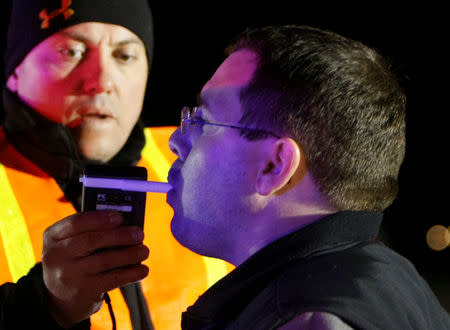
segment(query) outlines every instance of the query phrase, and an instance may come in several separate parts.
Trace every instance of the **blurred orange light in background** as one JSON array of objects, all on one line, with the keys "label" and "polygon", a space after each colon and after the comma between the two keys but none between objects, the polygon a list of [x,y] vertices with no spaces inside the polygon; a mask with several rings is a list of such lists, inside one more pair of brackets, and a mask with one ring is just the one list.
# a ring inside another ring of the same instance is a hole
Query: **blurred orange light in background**
[{"label": "blurred orange light in background", "polygon": [[428,246],[432,249],[436,251],[441,251],[448,247],[450,243],[450,233],[449,229],[442,225],[433,225],[428,231],[426,235],[426,239]]}]

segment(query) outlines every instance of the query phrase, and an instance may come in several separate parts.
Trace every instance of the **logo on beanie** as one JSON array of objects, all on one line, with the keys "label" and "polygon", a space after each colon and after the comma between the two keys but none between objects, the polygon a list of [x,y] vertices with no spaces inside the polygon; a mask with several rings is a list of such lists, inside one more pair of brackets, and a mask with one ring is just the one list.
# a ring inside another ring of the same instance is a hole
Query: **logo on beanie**
[{"label": "logo on beanie", "polygon": [[61,8],[48,13],[46,9],[43,9],[39,14],[40,19],[44,21],[41,24],[41,29],[45,29],[49,28],[50,24],[50,20],[62,14],[66,20],[71,17],[74,13],[73,9],[69,8],[72,3],[72,0],[61,0]]}]

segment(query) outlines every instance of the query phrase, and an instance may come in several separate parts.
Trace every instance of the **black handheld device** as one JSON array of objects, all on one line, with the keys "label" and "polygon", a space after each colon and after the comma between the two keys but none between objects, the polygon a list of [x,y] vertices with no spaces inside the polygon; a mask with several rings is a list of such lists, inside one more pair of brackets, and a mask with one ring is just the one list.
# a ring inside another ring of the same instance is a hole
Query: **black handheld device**
[{"label": "black handheld device", "polygon": [[[146,192],[132,191],[127,191],[119,189],[88,187],[83,184],[82,193],[82,202],[81,211],[100,210],[115,210],[122,213],[124,220],[123,224],[143,227],[145,216]],[[143,180],[147,180],[147,172],[146,168],[137,166],[92,165],[87,165],[84,169],[83,174],[85,177],[92,178],[115,179]]]}]

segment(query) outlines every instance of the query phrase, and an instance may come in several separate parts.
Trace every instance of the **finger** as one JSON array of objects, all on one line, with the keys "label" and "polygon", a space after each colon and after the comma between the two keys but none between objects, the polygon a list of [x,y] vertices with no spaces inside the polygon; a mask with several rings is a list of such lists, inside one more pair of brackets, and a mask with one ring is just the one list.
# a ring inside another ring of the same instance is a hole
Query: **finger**
[{"label": "finger", "polygon": [[89,275],[93,275],[110,271],[114,269],[121,268],[138,264],[148,258],[149,254],[149,249],[141,244],[139,245],[131,246],[129,247],[112,249],[93,254],[87,257],[79,259],[78,264],[79,269]]},{"label": "finger", "polygon": [[87,232],[100,231],[119,226],[123,220],[122,215],[118,212],[107,210],[109,211],[91,211],[74,214],[63,219],[57,222],[46,230],[44,234],[44,240],[51,240],[56,241],[61,240]]},{"label": "finger", "polygon": [[110,271],[99,274],[94,276],[96,285],[95,286],[96,290],[100,292],[107,292],[119,287],[142,280],[148,275],[149,271],[148,266],[141,264],[137,264],[139,265],[135,265],[122,268],[118,268]]},{"label": "finger", "polygon": [[144,233],[141,228],[134,226],[119,226],[119,227],[104,231],[98,231],[86,232],[76,236],[65,239],[55,243],[55,249],[62,251],[66,251],[68,255],[73,258],[85,257],[94,253],[99,250],[132,245],[136,245],[142,242],[144,238]]}]

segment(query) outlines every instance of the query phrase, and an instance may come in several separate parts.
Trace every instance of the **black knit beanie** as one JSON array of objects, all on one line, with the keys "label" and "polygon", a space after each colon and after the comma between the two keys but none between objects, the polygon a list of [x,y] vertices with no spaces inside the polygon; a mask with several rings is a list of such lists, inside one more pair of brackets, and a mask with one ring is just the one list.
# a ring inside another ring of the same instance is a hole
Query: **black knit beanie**
[{"label": "black knit beanie", "polygon": [[145,44],[149,63],[150,65],[153,52],[153,24],[151,11],[147,0],[12,0],[12,9],[8,31],[8,39],[5,57],[5,74],[7,79],[31,50],[42,41],[56,32],[73,25],[86,22],[94,22],[109,23],[123,26],[136,34]]}]

